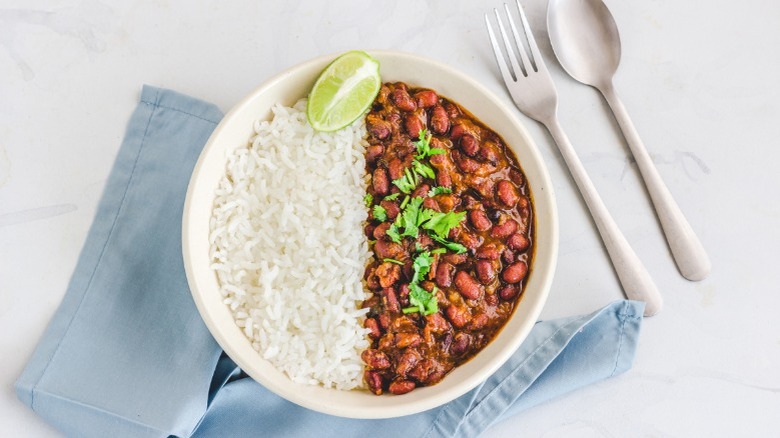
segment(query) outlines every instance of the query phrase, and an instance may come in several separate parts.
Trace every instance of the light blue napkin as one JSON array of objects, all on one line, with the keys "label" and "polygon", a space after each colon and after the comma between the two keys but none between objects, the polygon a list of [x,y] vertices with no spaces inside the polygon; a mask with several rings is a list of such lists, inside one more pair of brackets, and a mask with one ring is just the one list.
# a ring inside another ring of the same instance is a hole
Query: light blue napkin
[{"label": "light blue napkin", "polygon": [[189,293],[181,258],[181,216],[188,179],[201,149],[223,115],[214,105],[170,91],[146,86],[132,118],[66,295],[15,387],[19,399],[66,435],[83,437],[248,436],[396,436],[402,430],[404,436],[475,436],[492,424],[519,411],[582,386],[619,374],[630,368],[635,354],[644,303],[621,300],[587,315],[537,323],[527,340],[502,368],[479,387],[444,406],[415,415],[390,420],[352,420],[316,413],[283,400],[244,375],[221,351],[200,318]]}]

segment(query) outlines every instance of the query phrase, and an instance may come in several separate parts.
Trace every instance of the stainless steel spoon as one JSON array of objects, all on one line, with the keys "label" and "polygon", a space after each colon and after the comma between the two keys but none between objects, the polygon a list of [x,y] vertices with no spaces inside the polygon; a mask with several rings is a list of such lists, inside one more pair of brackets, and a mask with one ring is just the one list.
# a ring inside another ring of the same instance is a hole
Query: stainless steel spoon
[{"label": "stainless steel spoon", "polygon": [[554,52],[563,68],[575,79],[599,90],[608,102],[633,154],[654,206],[673,256],[682,275],[689,280],[697,281],[705,278],[710,273],[711,265],[708,255],[667,188],[664,184],[613,85],[613,78],[620,61],[621,47],[618,30],[612,15],[602,0],[549,0],[547,16],[548,31]]}]

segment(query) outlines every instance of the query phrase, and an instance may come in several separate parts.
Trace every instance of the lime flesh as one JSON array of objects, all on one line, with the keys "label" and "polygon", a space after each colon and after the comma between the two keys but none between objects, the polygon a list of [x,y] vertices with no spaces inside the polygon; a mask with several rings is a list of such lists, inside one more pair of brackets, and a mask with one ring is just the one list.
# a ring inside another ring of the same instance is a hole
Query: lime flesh
[{"label": "lime flesh", "polygon": [[307,105],[307,117],[309,122],[315,130],[328,132],[338,130],[350,125],[361,116],[370,107],[381,87],[381,80],[379,72],[379,62],[363,51],[352,51],[341,55],[325,68],[315,83],[310,93]]}]

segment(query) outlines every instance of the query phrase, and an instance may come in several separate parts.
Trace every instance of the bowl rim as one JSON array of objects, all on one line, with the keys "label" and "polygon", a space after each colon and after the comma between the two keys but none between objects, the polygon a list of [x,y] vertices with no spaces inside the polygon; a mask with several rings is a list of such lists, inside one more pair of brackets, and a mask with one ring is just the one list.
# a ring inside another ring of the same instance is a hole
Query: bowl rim
[{"label": "bowl rim", "polygon": [[[535,252],[531,274],[539,285],[538,297],[527,311],[534,319],[523,323],[521,333],[511,335],[508,344],[491,359],[488,365],[480,369],[479,375],[465,377],[459,384],[437,396],[413,400],[407,403],[385,407],[361,406],[358,411],[353,407],[343,407],[302,395],[304,385],[298,384],[289,379],[282,383],[258,373],[249,361],[237,352],[228,336],[215,319],[214,314],[202,297],[204,292],[196,273],[201,266],[194,266],[191,254],[192,224],[195,219],[191,213],[192,205],[195,198],[198,178],[206,164],[207,152],[214,147],[231,119],[246,109],[260,95],[269,91],[288,78],[306,71],[317,65],[326,65],[343,52],[316,57],[292,66],[266,80],[233,106],[216,127],[206,143],[192,172],[185,199],[182,220],[182,252],[186,276],[190,291],[199,313],[209,331],[226,354],[253,379],[274,393],[298,405],[323,413],[350,418],[373,419],[397,417],[417,413],[434,408],[453,400],[471,390],[501,367],[526,339],[547,300],[557,263],[559,234],[557,206],[548,169],[536,143],[513,111],[493,93],[480,83],[450,65],[418,55],[394,50],[365,50],[372,56],[379,59],[394,59],[433,66],[445,70],[459,81],[465,82],[500,111],[512,125],[508,129],[515,129],[526,145],[527,152],[537,164],[538,177],[533,182],[536,187],[531,189],[535,201],[544,194],[548,208],[550,235],[549,251],[542,254]],[[536,233],[540,230],[535,202]],[[541,264],[548,267],[543,270],[533,269]],[[516,307],[506,325],[519,311]]]}]

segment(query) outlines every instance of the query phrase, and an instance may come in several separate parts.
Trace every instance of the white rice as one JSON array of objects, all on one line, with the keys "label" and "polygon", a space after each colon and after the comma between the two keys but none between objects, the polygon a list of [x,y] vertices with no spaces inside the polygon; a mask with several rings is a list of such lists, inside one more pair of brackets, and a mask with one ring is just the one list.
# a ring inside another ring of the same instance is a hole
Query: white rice
[{"label": "white rice", "polygon": [[220,183],[210,224],[210,236],[212,268],[217,274],[225,304],[230,308],[236,321],[259,354],[296,382],[340,389],[350,389],[363,386],[360,353],[369,346],[362,323],[367,310],[357,308],[366,297],[361,280],[366,263],[371,254],[361,226],[368,216],[363,201],[367,178],[365,174],[365,126],[362,119],[352,126],[333,133],[315,132],[305,119],[306,100],[302,99],[291,108],[278,105],[273,108],[273,121],[255,121],[255,135],[248,144],[235,150],[228,158],[226,174]]}]

